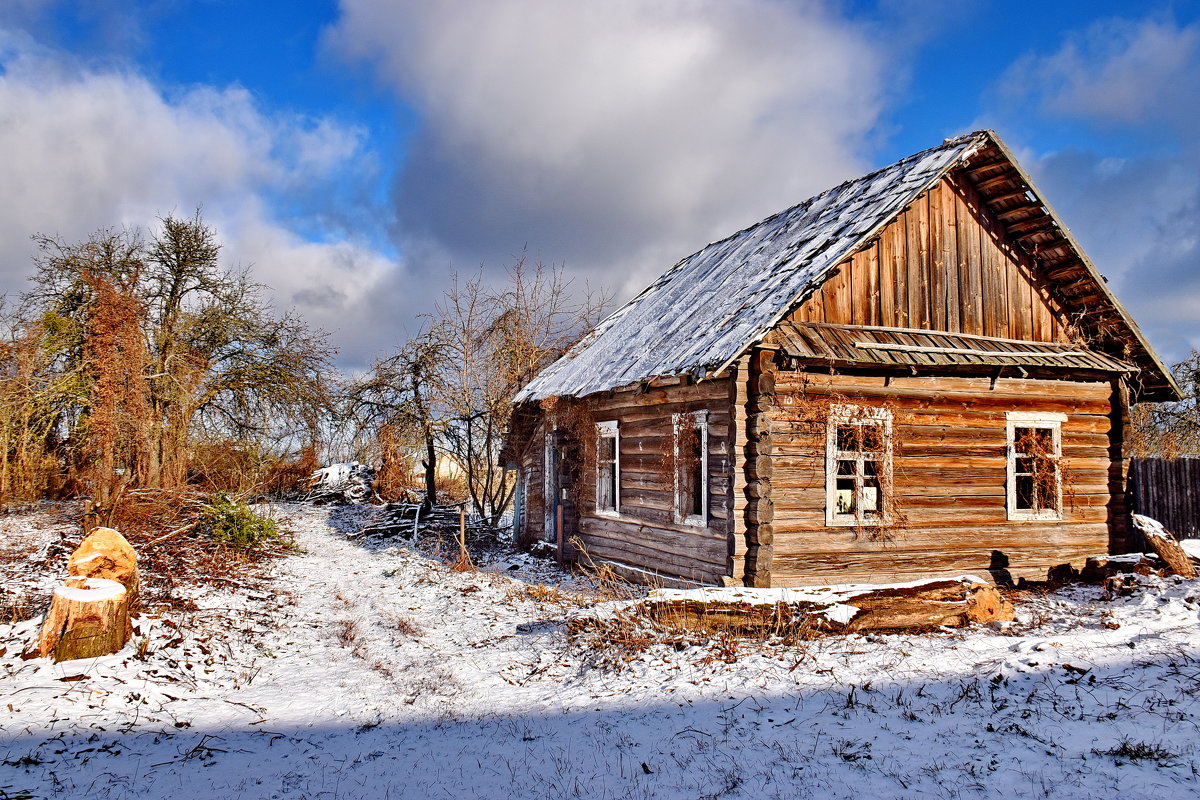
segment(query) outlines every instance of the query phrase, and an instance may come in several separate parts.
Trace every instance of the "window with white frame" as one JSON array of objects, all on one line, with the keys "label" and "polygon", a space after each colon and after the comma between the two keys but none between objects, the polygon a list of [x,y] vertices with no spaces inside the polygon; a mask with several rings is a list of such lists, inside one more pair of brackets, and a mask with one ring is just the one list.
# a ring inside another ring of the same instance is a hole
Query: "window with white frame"
[{"label": "window with white frame", "polygon": [[1007,484],[1006,489],[1008,518],[1020,520],[1062,519],[1061,426],[1066,419],[1066,414],[1038,412],[1008,412],[1006,416],[1007,444]]},{"label": "window with white frame", "polygon": [[689,413],[673,414],[674,499],[674,518],[677,523],[705,527],[708,523],[708,414],[705,410]]},{"label": "window with white frame", "polygon": [[596,513],[616,516],[619,512],[620,474],[620,453],[618,424],[615,420],[596,423]]},{"label": "window with white frame", "polygon": [[836,406],[831,410],[827,431],[826,454],[826,523],[832,526],[885,524],[887,512],[883,489],[890,482],[892,453],[891,414],[888,409]]}]

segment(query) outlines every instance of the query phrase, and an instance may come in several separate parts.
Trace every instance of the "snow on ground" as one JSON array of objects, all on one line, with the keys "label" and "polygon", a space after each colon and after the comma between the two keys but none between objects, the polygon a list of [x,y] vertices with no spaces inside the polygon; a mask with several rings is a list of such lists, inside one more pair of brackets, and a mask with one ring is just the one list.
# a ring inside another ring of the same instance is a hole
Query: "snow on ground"
[{"label": "snow on ground", "polygon": [[[563,623],[578,603],[537,584],[573,583],[544,562],[512,555],[477,572],[458,572],[401,541],[351,538],[370,509],[285,506],[303,553],[275,563],[269,590],[202,591],[187,617],[138,619],[136,635],[125,651],[105,658],[60,664],[18,658],[37,622],[0,627],[0,797],[199,798],[904,798],[993,796],[1163,798],[1197,794],[1200,687],[1199,583],[1147,578],[1133,596],[1101,603],[1098,588],[1084,587],[1030,600],[1015,625],[921,636],[848,636],[788,646],[731,644],[651,645],[615,670],[567,633]],[[6,527],[6,546],[36,552],[35,535]]]}]

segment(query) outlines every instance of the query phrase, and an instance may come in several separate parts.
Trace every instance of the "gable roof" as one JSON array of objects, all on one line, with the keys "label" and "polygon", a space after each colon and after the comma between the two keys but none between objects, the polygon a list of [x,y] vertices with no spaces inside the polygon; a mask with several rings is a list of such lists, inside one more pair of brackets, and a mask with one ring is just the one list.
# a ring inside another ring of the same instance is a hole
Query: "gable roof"
[{"label": "gable roof", "polygon": [[1049,226],[1022,217],[1019,224],[1032,225],[1030,236],[1044,240],[1048,234],[1063,239],[1073,265],[1081,265],[1088,298],[1103,307],[1102,321],[1111,329],[1114,316],[1132,361],[1150,373],[1150,389],[1171,400],[1179,388],[1081,250],[992,131],[980,131],[949,140],[868,175],[844,183],[715,243],[680,261],[637,296],[613,313],[561,358],[546,368],[516,395],[516,402],[559,396],[581,396],[633,384],[660,376],[690,374],[699,379],[720,371],[758,341],[792,309],[819,288],[843,260],[865,245],[888,223],[951,170],[986,152],[979,169],[997,171],[987,178],[1009,190],[1006,196],[1023,196],[1020,213],[1031,203],[1050,220]]}]

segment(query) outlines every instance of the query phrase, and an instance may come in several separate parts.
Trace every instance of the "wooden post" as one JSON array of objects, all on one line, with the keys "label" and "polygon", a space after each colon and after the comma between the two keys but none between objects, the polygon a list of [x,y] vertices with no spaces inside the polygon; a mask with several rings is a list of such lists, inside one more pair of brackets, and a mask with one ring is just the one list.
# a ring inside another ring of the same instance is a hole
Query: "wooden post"
[{"label": "wooden post", "polygon": [[560,567],[564,563],[563,552],[563,508],[560,500],[556,505],[555,525],[556,541],[556,561]]},{"label": "wooden post", "polygon": [[460,547],[460,558],[464,561],[466,561],[468,557],[465,542],[465,503],[460,506],[459,543]]}]

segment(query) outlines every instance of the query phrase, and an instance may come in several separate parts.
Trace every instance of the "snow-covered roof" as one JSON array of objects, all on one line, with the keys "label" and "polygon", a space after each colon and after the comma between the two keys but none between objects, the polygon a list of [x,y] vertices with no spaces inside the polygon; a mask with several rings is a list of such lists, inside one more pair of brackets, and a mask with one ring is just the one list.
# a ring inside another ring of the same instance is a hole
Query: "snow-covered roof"
[{"label": "snow-covered roof", "polygon": [[608,317],[588,336],[523,388],[514,399],[518,402],[554,396],[581,396],[635,383],[657,376],[691,373],[699,375],[721,368],[761,338],[789,309],[822,284],[836,266],[953,167],[963,161],[987,140],[985,131],[955,138],[873,173],[842,184],[699,251],[676,264],[639,295]]},{"label": "snow-covered roof", "polygon": [[990,176],[974,184],[986,203],[999,205],[999,216],[1014,223],[1009,230],[1020,247],[1037,254],[1057,294],[1100,347],[1139,370],[1133,387],[1140,400],[1176,400],[1183,396],[1179,386],[1066,227],[994,131],[978,131],[952,139],[865,176],[844,183],[705,248],[679,262],[524,387],[514,399],[517,403],[554,396],[581,396],[635,384],[656,377],[689,374],[699,378],[717,373],[765,336],[792,309],[816,292],[844,260],[865,246],[905,208],[957,166]]}]

